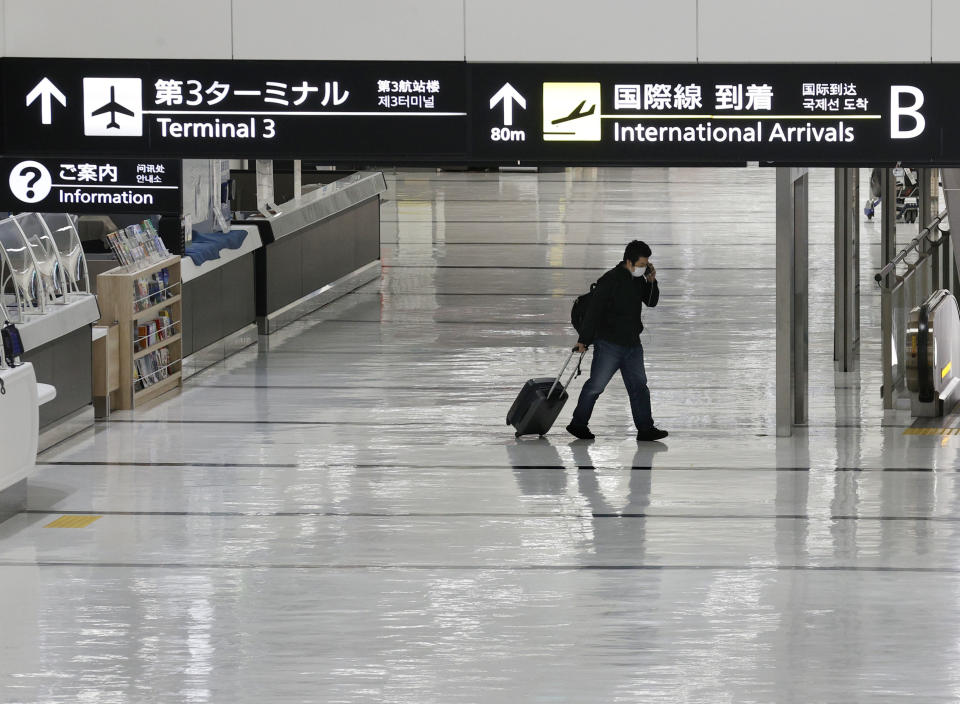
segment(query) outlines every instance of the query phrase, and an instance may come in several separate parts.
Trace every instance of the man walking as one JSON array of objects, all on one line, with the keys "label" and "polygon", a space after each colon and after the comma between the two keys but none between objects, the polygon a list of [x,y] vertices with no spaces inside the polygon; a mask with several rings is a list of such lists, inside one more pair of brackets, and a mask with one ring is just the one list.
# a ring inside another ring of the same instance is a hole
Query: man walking
[{"label": "man walking", "polygon": [[568,432],[580,439],[591,439],[595,437],[587,427],[596,401],[616,372],[620,371],[629,396],[634,421],[638,431],[637,441],[655,441],[667,437],[668,433],[655,427],[651,412],[650,397],[644,365],[643,350],[639,337],[643,329],[642,306],[655,307],[660,299],[655,267],[649,261],[652,251],[645,242],[634,240],[627,245],[622,262],[602,276],[594,289],[575,350],[583,352],[593,343],[594,351],[589,380],[584,384],[571,422],[567,427]]}]

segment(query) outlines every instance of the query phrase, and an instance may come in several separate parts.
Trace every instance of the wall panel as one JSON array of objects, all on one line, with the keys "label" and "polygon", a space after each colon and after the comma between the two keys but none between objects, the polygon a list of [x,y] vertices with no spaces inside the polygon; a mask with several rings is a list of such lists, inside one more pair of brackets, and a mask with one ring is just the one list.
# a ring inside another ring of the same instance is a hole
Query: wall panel
[{"label": "wall panel", "polygon": [[905,4],[900,0],[699,0],[699,61],[709,62],[921,62],[930,60],[931,0],[922,0]]},{"label": "wall panel", "polygon": [[471,61],[492,61],[673,62],[696,61],[696,0],[631,0],[592,0],[586,3],[567,0],[466,0],[466,58]]},{"label": "wall panel", "polygon": [[179,58],[222,59],[231,57],[230,0],[61,0],[5,0],[4,27],[6,56],[35,56],[91,58]]},{"label": "wall panel", "polygon": [[5,56],[5,29],[6,25],[5,10],[5,0],[0,0],[0,57]]},{"label": "wall panel", "polygon": [[932,0],[932,57],[934,61],[951,62],[960,61],[960,42],[957,35],[960,28],[960,3],[956,0]]},{"label": "wall panel", "polygon": [[463,6],[461,0],[351,0],[343,2],[312,2],[301,0],[234,0],[234,57],[240,59],[272,59],[423,60],[463,60]]},{"label": "wall panel", "polygon": [[722,62],[726,61],[851,62],[960,61],[960,45],[951,34],[960,24],[960,3],[956,0],[917,0],[906,5],[900,0],[590,0],[357,0],[343,1],[291,0],[0,0],[0,56],[286,59],[531,61],[604,62]]}]

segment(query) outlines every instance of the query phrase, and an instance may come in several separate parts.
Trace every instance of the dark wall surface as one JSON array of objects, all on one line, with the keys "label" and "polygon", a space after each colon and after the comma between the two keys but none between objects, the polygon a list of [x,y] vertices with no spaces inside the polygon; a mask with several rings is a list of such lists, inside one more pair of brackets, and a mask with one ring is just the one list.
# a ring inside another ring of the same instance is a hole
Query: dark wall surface
[{"label": "dark wall surface", "polygon": [[250,253],[200,276],[184,284],[182,305],[183,325],[183,357],[207,346],[255,321],[254,253]]},{"label": "dark wall surface", "polygon": [[380,210],[378,198],[373,198],[280,239],[256,251],[257,290],[256,295],[256,314],[260,317],[268,315],[334,281],[380,258]]},{"label": "dark wall surface", "polygon": [[91,327],[86,325],[66,335],[25,353],[22,360],[33,363],[38,382],[53,385],[56,389],[56,399],[39,407],[40,430],[90,404],[93,400],[92,379],[92,346]]}]

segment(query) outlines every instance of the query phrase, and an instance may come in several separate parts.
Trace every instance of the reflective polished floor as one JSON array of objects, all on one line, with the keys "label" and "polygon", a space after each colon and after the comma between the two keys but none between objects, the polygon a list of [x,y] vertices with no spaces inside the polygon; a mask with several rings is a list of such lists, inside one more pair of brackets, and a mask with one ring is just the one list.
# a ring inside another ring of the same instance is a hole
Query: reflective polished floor
[{"label": "reflective polished floor", "polygon": [[[811,180],[810,425],[788,440],[774,437],[774,174],[773,170],[579,169],[547,174],[397,173],[383,207],[383,277],[279,332],[264,349],[251,348],[189,380],[181,393],[145,410],[120,414],[42,455],[29,485],[29,510],[0,525],[0,702],[437,702],[947,702],[960,700],[960,436],[904,435],[910,417],[883,415],[880,400],[879,295],[871,276],[879,264],[879,224],[863,222],[861,371],[836,375],[833,364],[833,172],[813,171]],[[571,299],[617,261],[633,236],[651,243],[663,293],[661,306],[645,313],[644,341],[656,423],[672,433],[665,442],[636,444],[623,384],[616,376],[596,408],[593,443],[576,442],[564,432],[573,401],[546,439],[515,439],[503,416],[525,378],[554,374],[574,340],[568,317]],[[47,528],[54,519],[73,514],[100,516],[84,528]]]}]

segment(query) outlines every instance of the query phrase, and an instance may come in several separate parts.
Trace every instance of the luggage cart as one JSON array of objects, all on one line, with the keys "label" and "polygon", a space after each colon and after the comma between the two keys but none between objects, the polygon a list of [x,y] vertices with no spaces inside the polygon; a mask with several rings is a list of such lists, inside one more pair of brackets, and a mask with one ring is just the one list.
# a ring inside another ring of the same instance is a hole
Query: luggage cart
[{"label": "luggage cart", "polygon": [[[893,170],[895,179],[896,218],[897,222],[913,223],[919,219],[919,177],[916,169],[896,168]],[[870,189],[871,193],[865,204],[864,213],[869,220],[875,216],[875,209],[881,200],[880,169],[874,168],[871,173]]]}]

